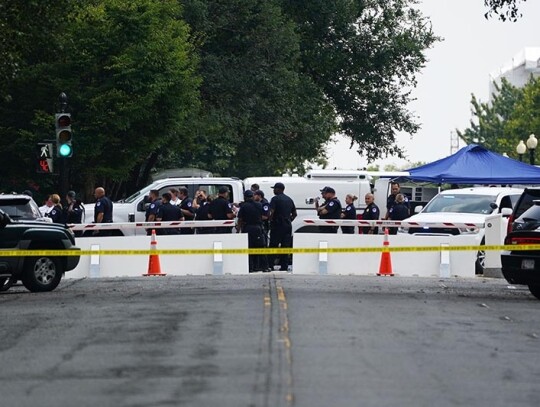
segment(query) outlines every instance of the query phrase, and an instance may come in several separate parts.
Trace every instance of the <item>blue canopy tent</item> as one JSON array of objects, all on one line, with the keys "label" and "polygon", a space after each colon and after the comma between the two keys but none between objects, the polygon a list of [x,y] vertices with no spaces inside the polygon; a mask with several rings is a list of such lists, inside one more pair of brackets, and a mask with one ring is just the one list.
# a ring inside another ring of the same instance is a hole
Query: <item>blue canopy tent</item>
[{"label": "blue canopy tent", "polygon": [[408,170],[411,180],[430,182],[438,184],[448,183],[455,184],[540,184],[540,168],[494,153],[479,145],[471,144],[461,149],[453,155],[419,167]]}]

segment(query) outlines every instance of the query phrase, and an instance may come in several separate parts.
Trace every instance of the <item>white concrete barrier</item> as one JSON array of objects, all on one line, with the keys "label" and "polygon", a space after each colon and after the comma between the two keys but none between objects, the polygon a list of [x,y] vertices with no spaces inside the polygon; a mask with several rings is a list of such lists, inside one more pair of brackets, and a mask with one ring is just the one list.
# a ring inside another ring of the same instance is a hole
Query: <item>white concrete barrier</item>
[{"label": "white concrete barrier", "polygon": [[[217,273],[222,274],[248,274],[248,259],[247,254],[220,255],[216,257],[213,253],[201,255],[159,255],[162,272],[168,275],[204,275]],[[90,256],[81,256],[78,266],[73,270],[66,273],[66,278],[97,277],[132,277],[141,276],[148,271],[148,256],[142,255],[94,255]],[[157,249],[203,249],[214,250],[216,243],[220,243],[223,249],[244,249],[248,247],[247,234],[218,234],[202,235],[179,235],[171,236],[157,235]],[[131,236],[127,237],[97,237],[77,238],[76,243],[82,250],[95,250],[95,245],[99,245],[99,250],[148,250],[150,246],[150,236]]]},{"label": "white concrete barrier", "polygon": [[[319,269],[325,269],[327,274],[356,275],[376,275],[379,270],[381,252],[352,253],[329,253],[323,260],[326,264],[321,268],[320,263],[321,259],[318,253],[302,253],[293,255],[293,274],[319,274]],[[392,265],[394,274],[401,276],[440,277],[441,251],[423,251],[391,252]],[[384,235],[376,235],[318,234],[299,233],[294,236],[294,249],[320,247],[321,243],[329,248],[359,248],[366,247],[382,248]],[[390,247],[420,247],[449,245],[444,250],[456,246],[479,246],[478,236],[474,235],[462,236],[425,236],[403,235],[389,235]],[[463,251],[450,251],[448,260],[449,276],[474,277],[477,252],[473,250]]]}]

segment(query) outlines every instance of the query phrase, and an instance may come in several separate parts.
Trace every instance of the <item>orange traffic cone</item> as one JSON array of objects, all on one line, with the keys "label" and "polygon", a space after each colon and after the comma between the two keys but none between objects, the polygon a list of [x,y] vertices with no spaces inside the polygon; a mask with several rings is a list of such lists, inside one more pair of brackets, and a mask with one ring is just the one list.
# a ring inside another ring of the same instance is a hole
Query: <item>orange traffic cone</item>
[{"label": "orange traffic cone", "polygon": [[[158,254],[150,254],[149,258],[148,269],[148,273],[142,276],[164,276],[167,274],[161,272],[160,262]],[[156,233],[153,228],[151,236],[150,250],[156,250],[157,246]]]},{"label": "orange traffic cone", "polygon": [[390,252],[388,248],[389,244],[388,237],[389,233],[387,228],[385,228],[383,246],[383,250],[381,254],[381,258],[378,276],[393,276]]}]

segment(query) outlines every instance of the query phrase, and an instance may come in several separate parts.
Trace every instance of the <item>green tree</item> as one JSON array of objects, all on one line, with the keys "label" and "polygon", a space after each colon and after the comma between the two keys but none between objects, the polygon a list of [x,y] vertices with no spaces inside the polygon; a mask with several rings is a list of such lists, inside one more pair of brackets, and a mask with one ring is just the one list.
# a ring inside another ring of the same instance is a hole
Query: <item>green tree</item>
[{"label": "green tree", "polygon": [[121,195],[125,189],[133,189],[136,185],[126,186],[123,182],[130,179],[136,184],[141,175],[159,159],[161,152],[174,146],[189,145],[189,140],[181,131],[189,114],[198,107],[198,81],[196,73],[197,59],[189,39],[189,28],[182,19],[182,10],[176,0],[97,0],[75,4],[72,11],[64,15],[62,32],[56,32],[56,47],[53,58],[28,66],[12,85],[14,102],[9,107],[18,112],[24,111],[29,123],[26,129],[9,133],[14,144],[21,143],[28,145],[41,138],[50,138],[53,133],[53,116],[57,95],[64,90],[70,98],[68,109],[72,113],[74,136],[74,156],[70,160],[73,188],[85,186],[88,193],[98,184],[105,186],[113,197]]},{"label": "green tree", "polygon": [[179,154],[178,161],[187,165],[203,166],[216,173],[239,176],[275,174],[290,170],[302,169],[303,163],[323,154],[322,146],[334,131],[334,115],[321,92],[307,75],[301,74],[299,41],[294,24],[285,17],[275,0],[208,0],[204,1],[186,1],[186,17],[200,42],[201,70],[203,81],[201,92],[203,105],[199,119],[195,121],[194,129],[198,143],[197,147]]},{"label": "green tree", "polygon": [[515,146],[518,144],[515,138],[508,130],[507,123],[514,113],[516,106],[523,96],[523,90],[512,85],[505,79],[503,78],[500,85],[494,82],[495,90],[491,103],[483,103],[479,101],[474,94],[471,97],[471,104],[473,117],[470,122],[470,127],[462,131],[456,130],[458,136],[467,144],[481,144],[488,149],[497,152],[501,154],[506,153],[510,156],[515,156]]},{"label": "green tree", "polygon": [[509,149],[512,153],[511,156],[517,156],[516,147],[520,139],[526,141],[530,134],[540,135],[540,78],[531,78],[522,90],[522,96],[515,105],[511,116],[507,122],[505,128],[507,132],[511,137],[509,137],[510,142]]},{"label": "green tree", "polygon": [[338,0],[334,1],[318,0],[307,0],[289,1],[282,0],[283,9],[297,25],[297,31],[300,37],[301,63],[302,72],[308,75],[323,93],[336,115],[339,131],[358,144],[358,152],[370,161],[388,155],[403,157],[403,152],[396,145],[396,134],[402,131],[412,134],[420,128],[407,106],[411,99],[410,91],[416,84],[416,75],[426,62],[424,51],[439,39],[434,35],[428,20],[415,8],[416,0]]}]

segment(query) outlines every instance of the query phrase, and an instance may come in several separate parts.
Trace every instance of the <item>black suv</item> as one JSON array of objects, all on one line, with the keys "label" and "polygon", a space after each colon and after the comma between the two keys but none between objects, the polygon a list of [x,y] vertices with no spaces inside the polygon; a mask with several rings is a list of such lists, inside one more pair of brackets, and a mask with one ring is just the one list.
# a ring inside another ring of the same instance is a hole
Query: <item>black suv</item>
[{"label": "black suv", "polygon": [[40,254],[29,256],[18,256],[12,254],[19,250],[81,250],[75,246],[75,239],[72,231],[63,225],[37,221],[19,221],[13,220],[4,211],[0,210],[0,291],[4,291],[10,288],[12,284],[20,280],[27,289],[33,292],[53,291],[58,285],[64,272],[74,269],[78,265],[80,256],[53,256]]},{"label": "black suv", "polygon": [[517,202],[509,219],[508,228],[508,233],[505,239],[505,245],[517,246],[515,250],[501,252],[502,274],[509,283],[527,285],[532,294],[540,300],[540,250],[519,250],[519,245],[536,245],[540,244],[540,188],[526,188]]}]

